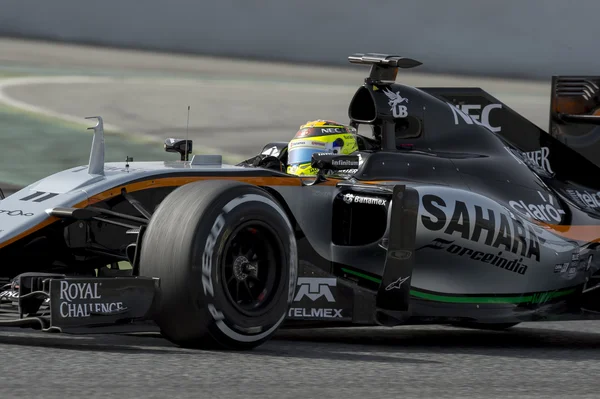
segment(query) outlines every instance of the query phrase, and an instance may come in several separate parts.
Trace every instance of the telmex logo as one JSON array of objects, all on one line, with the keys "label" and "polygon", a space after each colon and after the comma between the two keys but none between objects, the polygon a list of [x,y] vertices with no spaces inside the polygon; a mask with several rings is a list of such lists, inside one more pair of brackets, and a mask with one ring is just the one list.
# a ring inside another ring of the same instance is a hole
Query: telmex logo
[{"label": "telmex logo", "polygon": [[579,203],[588,208],[595,209],[600,207],[600,192],[595,193],[591,193],[586,191],[581,192],[577,190],[571,189],[567,189],[566,191],[572,199]]},{"label": "telmex logo", "polygon": [[[489,120],[490,114],[493,109],[502,109],[502,104],[490,104],[482,108],[481,105],[475,104],[470,104],[454,105],[448,102],[446,102],[453,113],[454,117],[455,125],[459,125],[459,116],[466,124],[477,124],[486,127],[494,132],[501,132],[501,126],[491,126]],[[481,110],[480,115],[470,113],[474,110]]]},{"label": "telmex logo", "polygon": [[336,302],[330,288],[330,286],[336,287],[336,278],[316,278],[298,277],[297,283],[300,287],[294,299],[295,302],[300,301],[305,296],[314,301],[324,296],[328,302]]}]

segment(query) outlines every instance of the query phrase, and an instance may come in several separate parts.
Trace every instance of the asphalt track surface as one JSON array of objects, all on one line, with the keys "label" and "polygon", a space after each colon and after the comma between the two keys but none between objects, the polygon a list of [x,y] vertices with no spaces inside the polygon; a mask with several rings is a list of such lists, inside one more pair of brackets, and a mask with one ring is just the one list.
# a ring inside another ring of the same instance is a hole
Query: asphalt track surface
[{"label": "asphalt track surface", "polygon": [[[0,329],[0,353],[2,357],[0,397],[88,398],[105,397],[140,398],[401,398],[597,398],[600,394],[600,322],[524,323],[506,332],[491,332],[435,326],[280,331],[273,340],[251,352],[202,352],[178,348],[155,334],[70,336],[46,334],[17,329]],[[85,123],[83,116],[102,114],[110,127],[158,141],[170,135],[185,132],[187,106],[191,105],[190,134],[196,149],[222,150],[233,156],[253,155],[268,140],[288,140],[302,122],[320,117],[345,120],[349,98],[364,78],[367,68],[340,69],[276,65],[198,57],[155,54],[0,40],[0,72],[27,72],[31,77],[0,88],[0,101],[32,111]],[[413,72],[404,74],[406,83],[431,86],[467,85],[484,87],[542,127],[547,125],[549,82],[517,82],[424,75]]]},{"label": "asphalt track surface", "polygon": [[47,335],[9,330],[0,332],[0,350],[3,366],[1,389],[2,397],[87,398],[115,397],[130,398],[453,398],[597,398],[600,389],[598,356],[600,339],[595,322],[578,322],[569,326],[559,323],[533,323],[525,327],[515,327],[509,332],[490,332],[436,327],[415,327],[280,331],[274,339],[250,352],[193,351],[179,348],[154,335],[136,336],[105,335],[83,336]]}]

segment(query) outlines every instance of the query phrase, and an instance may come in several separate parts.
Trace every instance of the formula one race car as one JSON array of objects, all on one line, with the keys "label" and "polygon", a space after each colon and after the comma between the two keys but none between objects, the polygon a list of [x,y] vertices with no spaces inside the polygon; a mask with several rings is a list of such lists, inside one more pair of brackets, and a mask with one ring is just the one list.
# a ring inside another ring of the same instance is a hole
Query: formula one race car
[{"label": "formula one race car", "polygon": [[[235,165],[223,165],[219,155],[191,155],[193,143],[186,139],[166,139],[165,150],[181,154],[180,161],[104,163],[103,119],[95,127],[89,164],[59,172],[0,200],[0,275],[4,280],[0,306],[0,326],[24,326],[67,333],[149,331],[160,330],[168,340],[185,347],[247,349],[266,342],[281,326],[312,326],[393,325],[432,323],[501,330],[525,321],[591,319],[599,315],[600,178],[596,159],[588,159],[479,88],[417,88],[395,83],[399,68],[413,68],[421,63],[407,58],[377,54],[355,54],[348,59],[353,63],[370,65],[370,73],[349,103],[349,118],[354,127],[365,125],[372,133],[355,154],[340,155],[314,150],[311,166],[319,171],[315,178],[284,174],[288,143],[268,143],[258,156]],[[550,130],[582,129],[600,124],[593,112],[599,101],[598,77],[553,77]]]}]

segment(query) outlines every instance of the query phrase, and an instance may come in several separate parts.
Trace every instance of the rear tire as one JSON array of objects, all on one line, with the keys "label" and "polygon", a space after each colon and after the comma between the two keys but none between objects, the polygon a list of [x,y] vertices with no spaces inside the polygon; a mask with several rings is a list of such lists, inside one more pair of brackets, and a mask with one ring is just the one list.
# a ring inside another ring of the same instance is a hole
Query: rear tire
[{"label": "rear tire", "polygon": [[140,257],[140,275],[160,278],[160,289],[157,298],[154,318],[166,338],[177,345],[194,348],[243,350],[257,347],[272,337],[284,320],[292,300],[297,277],[297,250],[294,232],[285,212],[273,197],[264,190],[255,186],[234,181],[210,180],[187,184],[176,189],[158,206],[144,234]]}]

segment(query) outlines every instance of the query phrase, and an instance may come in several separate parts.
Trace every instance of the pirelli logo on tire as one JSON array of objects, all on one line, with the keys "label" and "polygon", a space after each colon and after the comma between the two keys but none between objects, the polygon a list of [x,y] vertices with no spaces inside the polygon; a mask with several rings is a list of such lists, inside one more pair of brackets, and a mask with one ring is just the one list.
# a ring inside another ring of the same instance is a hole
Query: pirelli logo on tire
[{"label": "pirelli logo on tire", "polygon": [[205,247],[202,257],[202,283],[205,295],[214,297],[214,291],[211,274],[213,261],[212,259],[213,249],[222,230],[225,225],[224,212],[218,215],[214,223],[206,240]]},{"label": "pirelli logo on tire", "polygon": [[[202,256],[202,283],[205,296],[206,295],[214,298],[214,289],[211,276],[213,259],[212,258],[213,250],[219,236],[225,225],[224,212],[217,216],[205,243],[205,249]],[[225,318],[222,312],[216,309],[213,303],[209,303],[208,306],[209,311],[214,320],[218,322]]]}]

